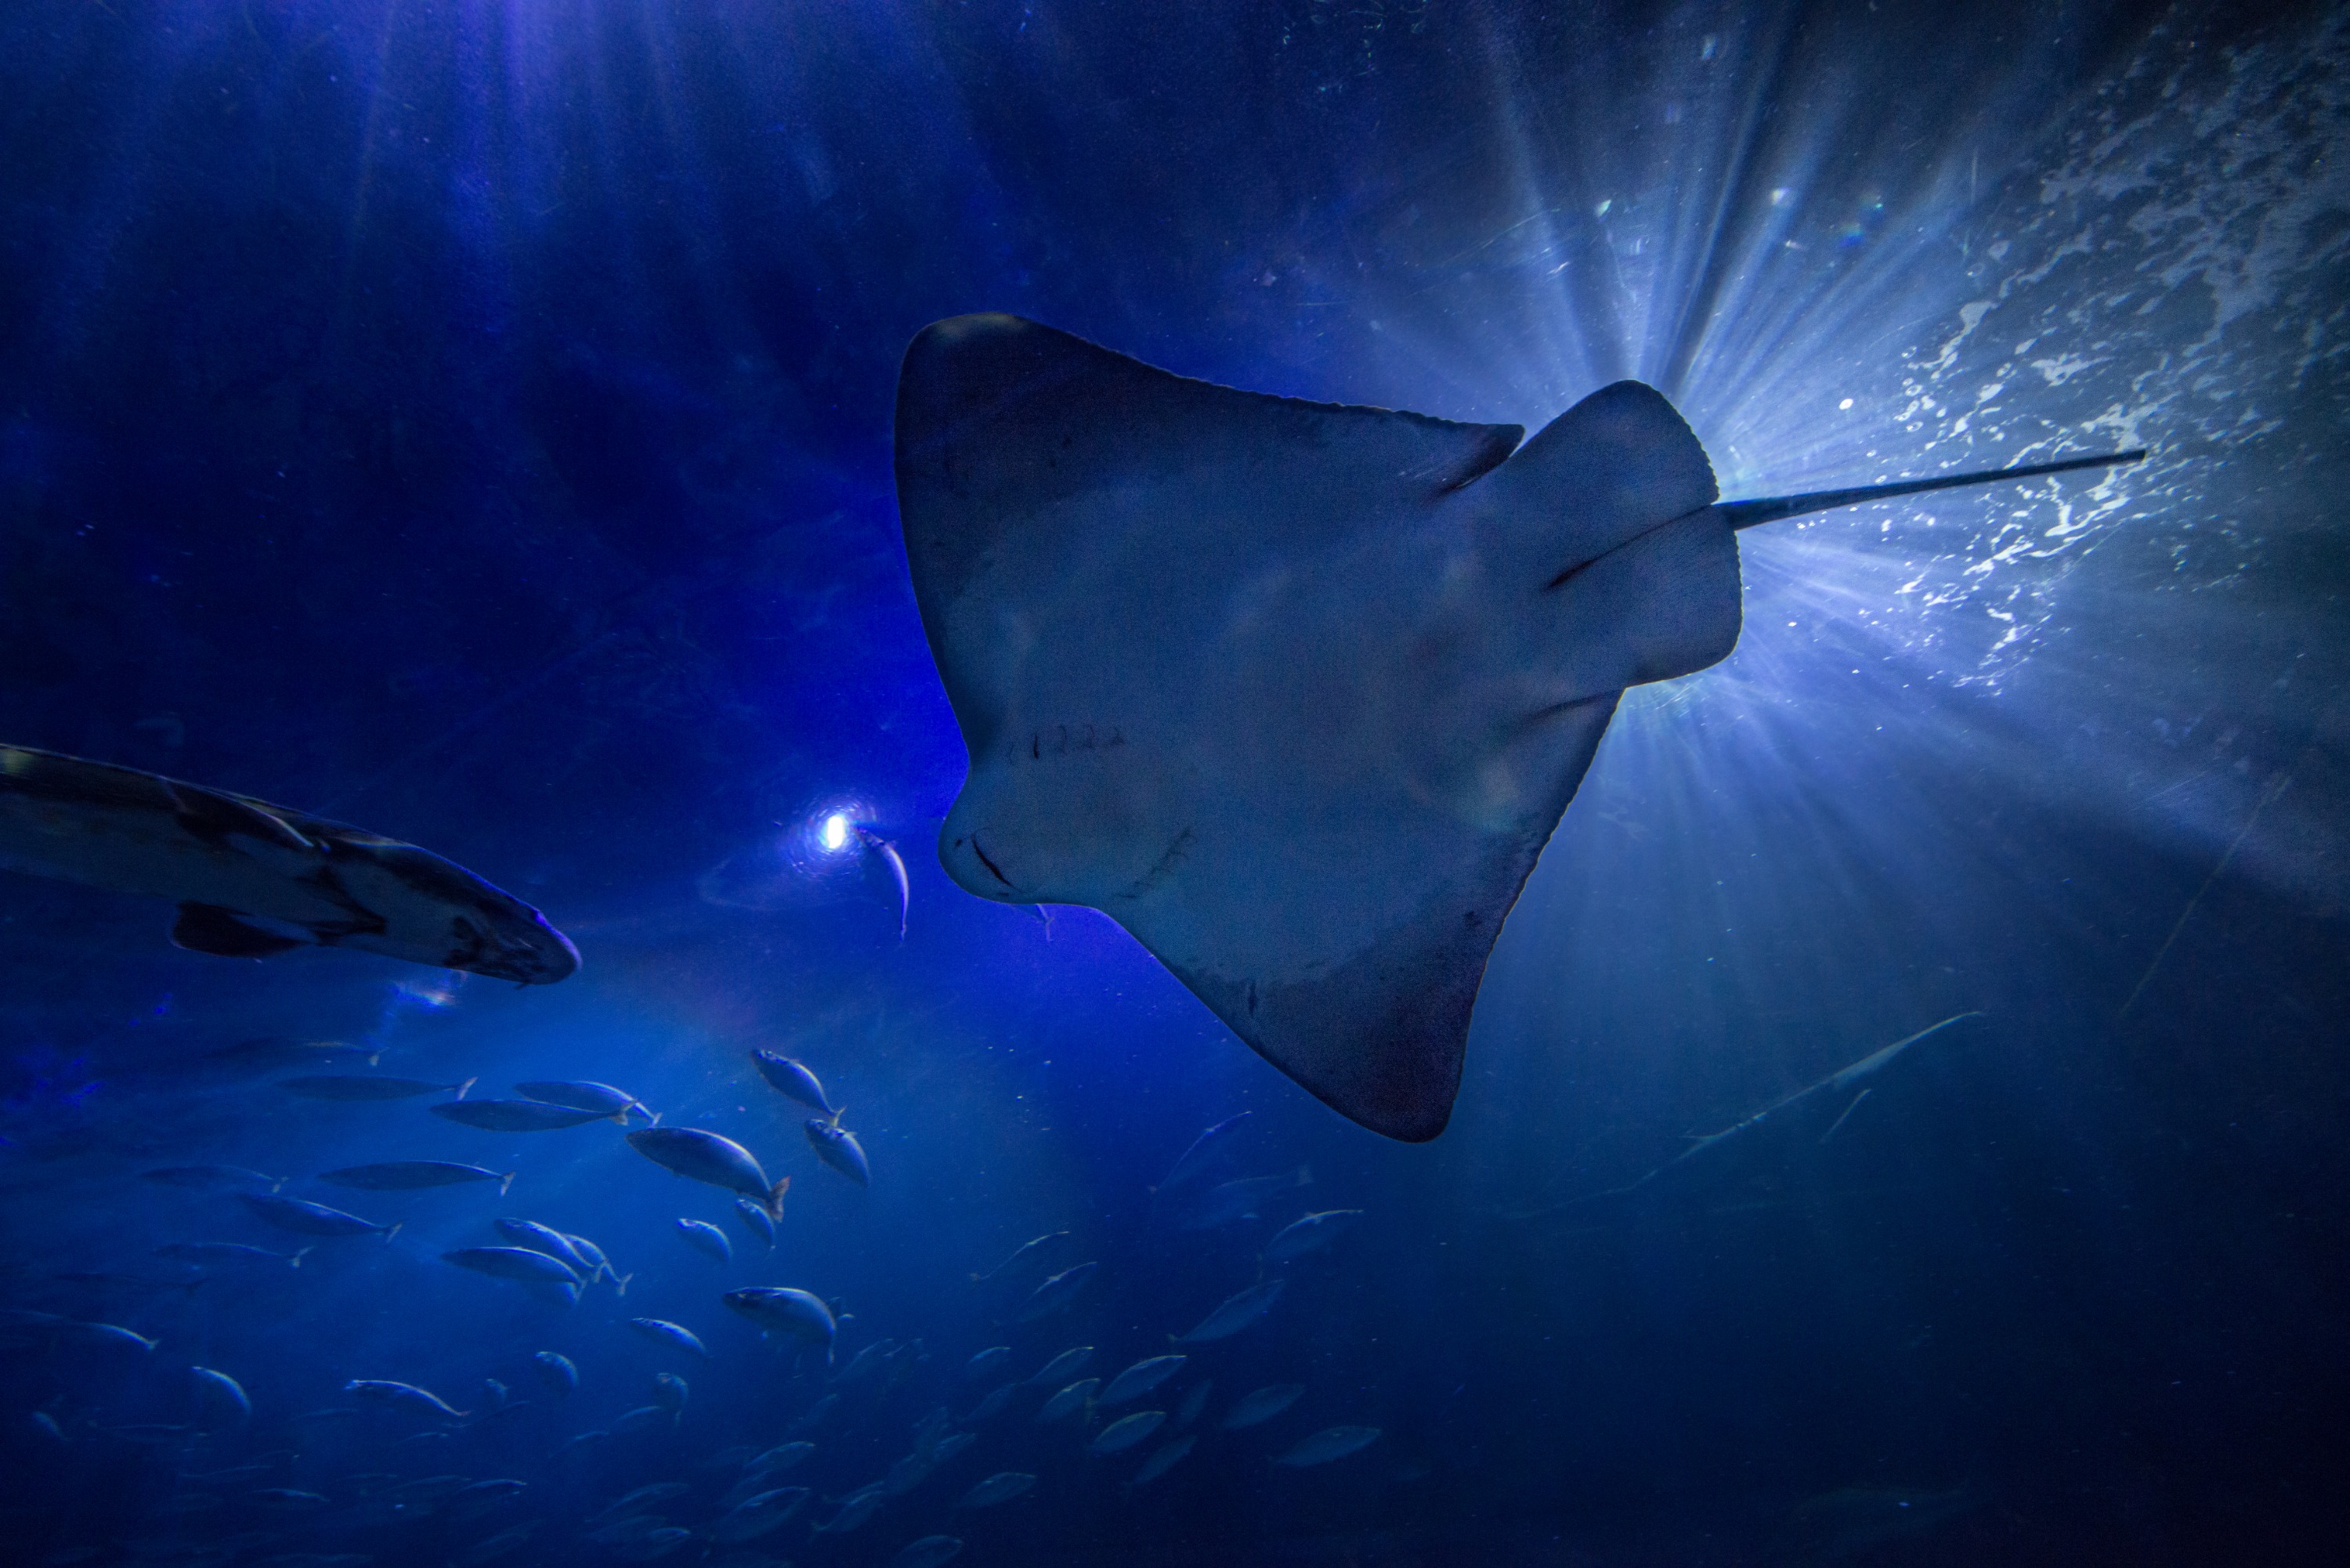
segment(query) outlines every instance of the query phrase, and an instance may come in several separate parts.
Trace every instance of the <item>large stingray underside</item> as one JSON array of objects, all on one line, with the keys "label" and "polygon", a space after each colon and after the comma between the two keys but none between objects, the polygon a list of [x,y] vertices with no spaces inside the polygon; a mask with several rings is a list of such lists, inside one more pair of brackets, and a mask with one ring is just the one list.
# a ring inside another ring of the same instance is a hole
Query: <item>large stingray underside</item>
[{"label": "large stingray underside", "polygon": [[913,586],[931,649],[971,753],[970,776],[941,835],[941,862],[966,890],[1004,902],[1089,904],[1116,919],[1258,1053],[1346,1116],[1398,1139],[1433,1138],[1450,1118],[1478,984],[1504,918],[1586,771],[1623,689],[1703,670],[1732,650],[1742,625],[1736,530],[1864,501],[2137,462],[2142,449],[1801,494],[1721,502],[1700,442],[1661,394],[1631,380],[1602,388],[1519,447],[1522,430],[1253,394],[1176,376],[1019,317],[985,314],[935,323],[909,347],[897,407],[897,485]]},{"label": "large stingray underside", "polygon": [[1731,651],[1742,623],[1737,548],[1701,445],[1663,397],[1634,381],[1596,391],[1519,448],[1522,430],[1253,394],[1179,377],[1021,318],[990,314],[934,324],[908,350],[897,405],[897,483],[912,580],[931,646],[971,754],[969,778],[941,835],[944,867],[969,892],[1009,903],[1084,903],[1115,918],[1258,1053],[1346,1116],[1398,1139],[1432,1138],[1450,1118],[1474,997],[1501,925],[1586,770],[1623,689],[1704,669]]}]

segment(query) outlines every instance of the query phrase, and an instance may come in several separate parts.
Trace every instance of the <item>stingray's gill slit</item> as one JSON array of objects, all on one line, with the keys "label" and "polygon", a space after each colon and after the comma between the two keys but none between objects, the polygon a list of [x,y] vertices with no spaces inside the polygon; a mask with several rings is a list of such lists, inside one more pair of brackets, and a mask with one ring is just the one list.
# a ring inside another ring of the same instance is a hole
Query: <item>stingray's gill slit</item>
[{"label": "stingray's gill slit", "polygon": [[[1854,489],[1722,503],[1701,443],[1661,393],[1630,380],[1600,389],[1521,444],[1523,430],[1255,394],[1177,376],[1031,321],[989,314],[933,324],[906,351],[895,410],[895,475],[911,583],[939,674],[971,749],[969,774],[940,836],[945,870],[966,891],[1003,903],[1102,906],[1252,1048],[1346,1117],[1399,1140],[1433,1138],[1451,1115],[1476,992],[1505,918],[1590,764],[1624,689],[1707,669],[1735,649],[1742,611],[1736,531],[1835,505],[2138,460],[2137,452]],[[1052,769],[1035,730],[1024,758],[997,742],[1022,713],[1115,712],[1152,743],[1097,746]],[[1026,883],[1016,887],[980,847],[980,834],[1013,833]],[[1450,649],[1441,690],[1430,690],[1428,647]],[[1466,540],[1489,570],[1449,572]],[[1528,599],[1522,585],[1552,575],[1562,593]],[[1430,787],[1429,780],[1495,781],[1494,789]]]},{"label": "stingray's gill slit", "polygon": [[1016,893],[1017,889],[979,845],[977,838],[974,834],[970,840],[973,853],[990,874],[1007,889]]}]

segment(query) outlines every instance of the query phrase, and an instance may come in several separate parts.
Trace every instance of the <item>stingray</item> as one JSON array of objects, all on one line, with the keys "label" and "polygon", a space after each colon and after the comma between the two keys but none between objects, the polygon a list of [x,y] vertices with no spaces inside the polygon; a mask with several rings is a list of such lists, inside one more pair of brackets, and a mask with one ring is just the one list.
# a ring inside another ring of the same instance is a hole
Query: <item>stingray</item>
[{"label": "stingray", "polygon": [[1624,689],[1700,671],[1731,653],[1742,627],[1738,529],[1856,502],[2137,461],[2136,452],[1793,496],[1722,502],[1702,446],[1663,395],[1634,380],[1603,387],[1521,445],[1523,430],[1246,392],[1175,375],[1032,321],[985,314],[933,323],[907,349],[895,409],[895,478],[912,586],[931,653],[969,752],[969,774],[940,834],[941,865],[965,891],[1009,905],[1087,904],[1117,920],[1260,1055],[1347,1118],[1399,1140],[1431,1139],[1450,1119],[1477,989],[1503,922],[1588,767]]}]

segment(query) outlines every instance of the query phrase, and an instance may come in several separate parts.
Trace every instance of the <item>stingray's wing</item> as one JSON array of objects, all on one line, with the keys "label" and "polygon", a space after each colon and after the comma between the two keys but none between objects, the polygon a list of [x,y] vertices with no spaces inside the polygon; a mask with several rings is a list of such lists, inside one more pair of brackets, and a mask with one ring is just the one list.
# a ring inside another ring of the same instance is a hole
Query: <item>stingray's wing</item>
[{"label": "stingray's wing", "polygon": [[971,753],[971,774],[941,836],[941,862],[965,889],[1005,902],[1087,903],[1116,918],[1255,1050],[1346,1116],[1398,1138],[1433,1137],[1449,1117],[1476,988],[1502,922],[1590,762],[1623,686],[1697,670],[1727,653],[1738,631],[1736,555],[1701,449],[1661,397],[1628,382],[1594,395],[1505,462],[1520,431],[1250,394],[1175,376],[1009,316],[934,325],[910,348],[899,391],[897,481],[913,586],[931,646]]}]

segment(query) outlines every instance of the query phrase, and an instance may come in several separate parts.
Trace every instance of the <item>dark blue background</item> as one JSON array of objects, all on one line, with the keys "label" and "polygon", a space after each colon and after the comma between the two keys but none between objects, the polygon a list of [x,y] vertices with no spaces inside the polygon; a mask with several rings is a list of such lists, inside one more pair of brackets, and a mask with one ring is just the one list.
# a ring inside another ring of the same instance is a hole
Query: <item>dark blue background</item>
[{"label": "dark blue background", "polygon": [[[190,777],[416,839],[529,898],[580,943],[584,973],[546,993],[471,982],[434,1008],[387,961],[307,952],[253,967],[173,951],[160,908],[12,877],[1,905],[0,1296],[156,1334],[152,1366],[21,1346],[0,1354],[11,1551],[366,1552],[434,1564],[493,1526],[164,1511],[173,1475],[264,1452],[350,1376],[406,1377],[466,1398],[552,1344],[589,1374],[576,1405],[400,1449],[400,1424],[307,1441],[289,1482],[332,1492],[350,1471],[522,1476],[544,1527],[521,1561],[580,1561],[575,1522],[641,1480],[694,1479],[705,1518],[713,1450],[770,1442],[818,1390],[715,1304],[722,1284],[802,1283],[849,1304],[844,1345],[921,1337],[931,1362],[831,1434],[804,1480],[836,1497],[879,1476],[977,1347],[1097,1343],[1106,1376],[1250,1282],[1273,1226],[1310,1207],[1370,1211],[1256,1331],[1195,1356],[1225,1399],[1274,1380],[1313,1390],[1283,1428],[1219,1438],[1148,1491],[1014,1417],[943,1476],[838,1543],[761,1543],[810,1562],[875,1562],[942,1527],[979,1563],[2327,1562],[2345,1523],[2345,752],[2344,31],[2317,7],[1497,6],[1353,0],[1187,5],[42,3],[0,18],[0,738]],[[2161,453],[2088,549],[1982,568],[2014,498],[1833,517],[1748,546],[1748,639],[1721,670],[1631,702],[1495,957],[1455,1127],[1429,1149],[1391,1147],[1337,1121],[1253,1058],[1107,921],[1074,910],[1045,928],[953,890],[928,847],[963,765],[907,588],[889,481],[889,402],[902,345],[927,320],[983,307],[1024,313],[1178,370],[1262,390],[1538,425],[1607,379],[1638,374],[1683,404],[1734,494],[1797,490],[2014,451],[2128,406]],[[400,1106],[323,1107],[182,1070],[203,1050],[266,1033],[369,1040],[406,1075],[608,1078],[795,1178],[782,1251],[719,1273],[665,1231],[724,1204],[645,1165],[607,1128],[500,1141]],[[159,1274],[158,1241],[276,1240],[226,1200],[138,1183],[146,1166],[218,1158],[292,1174],[390,1158],[469,1158],[523,1172],[503,1206],[463,1191],[348,1205],[409,1222],[393,1243],[329,1242],[296,1272],[212,1280],[191,1299],[67,1285],[59,1270]],[[635,1403],[655,1360],[600,1293],[567,1314],[439,1262],[503,1211],[594,1233],[638,1279],[626,1308],[691,1323],[716,1349],[677,1435],[558,1461],[556,1442]],[[904,846],[911,928],[849,883],[716,904],[712,877],[836,801]],[[1626,1199],[1583,1200],[1878,1045],[1966,1008],[1988,1013],[1898,1063],[1846,1127],[1776,1127]],[[1200,1127],[1246,1107],[1233,1175],[1311,1171],[1279,1214],[1203,1237],[1155,1218],[1148,1189]],[[1071,1318],[1008,1332],[964,1276],[1055,1228],[1103,1271]],[[823,1171],[743,1054],[761,1044],[809,1056],[874,1158],[869,1194]],[[185,1460],[99,1428],[182,1417],[189,1361],[243,1377],[257,1420]],[[2033,375],[1970,431],[1950,387],[2008,374],[1993,334],[2095,361]],[[1381,1445],[1329,1470],[1271,1469],[1267,1451],[1336,1422],[1381,1426]],[[1001,1468],[1045,1476],[1021,1504],[951,1524],[952,1495]],[[1969,301],[1992,299],[1989,327],[1935,364]],[[1948,601],[1896,596],[1913,566]]]}]

